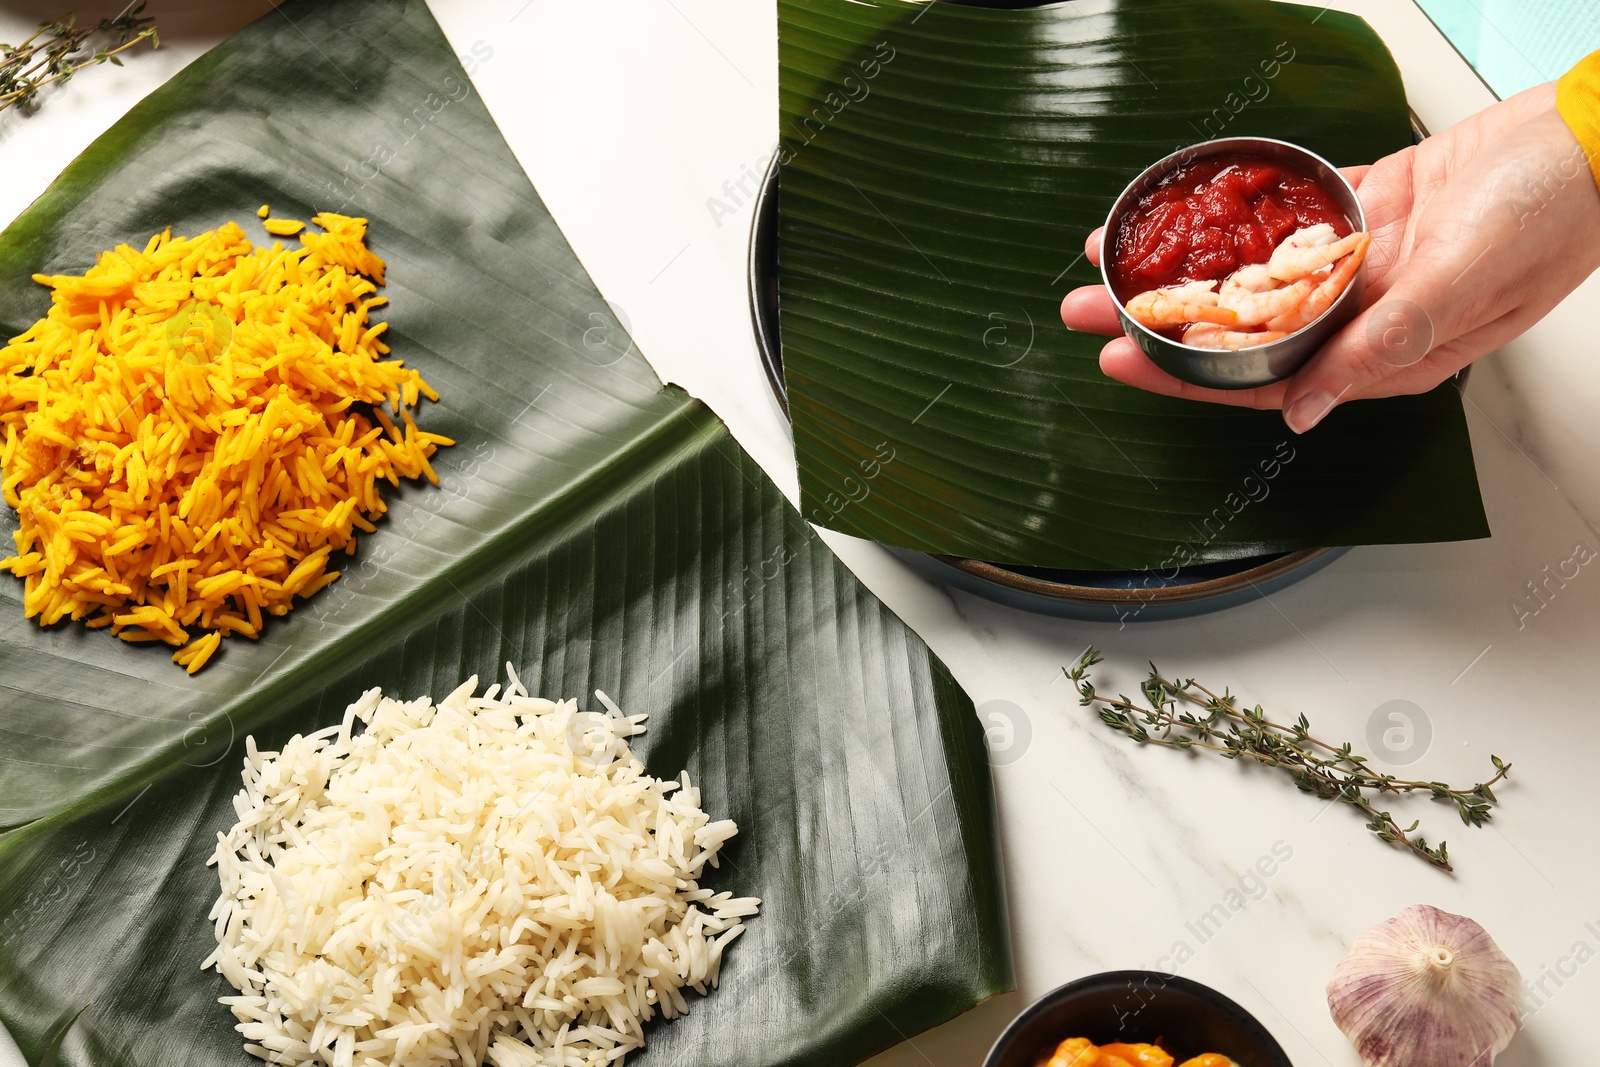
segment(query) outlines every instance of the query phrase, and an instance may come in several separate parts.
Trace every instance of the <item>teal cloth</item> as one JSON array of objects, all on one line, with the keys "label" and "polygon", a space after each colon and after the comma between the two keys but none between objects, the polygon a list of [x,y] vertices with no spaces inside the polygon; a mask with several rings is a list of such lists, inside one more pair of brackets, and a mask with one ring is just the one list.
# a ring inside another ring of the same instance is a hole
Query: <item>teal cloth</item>
[{"label": "teal cloth", "polygon": [[1531,86],[1556,79],[1581,58],[1600,47],[1600,0],[1415,0],[1423,10],[1474,68],[1497,96],[1505,98]]}]

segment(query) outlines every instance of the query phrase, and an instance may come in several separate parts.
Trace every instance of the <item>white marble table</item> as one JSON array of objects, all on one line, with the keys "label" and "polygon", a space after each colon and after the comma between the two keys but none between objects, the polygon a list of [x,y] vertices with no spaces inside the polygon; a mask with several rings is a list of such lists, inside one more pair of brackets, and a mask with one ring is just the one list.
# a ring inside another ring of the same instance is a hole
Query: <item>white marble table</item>
[{"label": "white marble table", "polygon": [[[1589,1061],[1599,981],[1600,879],[1591,753],[1600,751],[1600,716],[1586,676],[1600,635],[1600,567],[1589,567],[1530,607],[1528,582],[1543,582],[1580,544],[1600,553],[1600,476],[1591,460],[1600,441],[1600,373],[1591,332],[1600,279],[1594,279],[1537,329],[1478,367],[1468,391],[1468,416],[1494,538],[1460,545],[1360,549],[1272,600],[1191,621],[1113,626],[1035,618],[926,582],[875,545],[827,535],[844,560],[942,656],[979,705],[1004,700],[1022,709],[1018,744],[997,761],[996,780],[1020,990],[874,1059],[877,1067],[972,1065],[1016,1009],[1056,984],[1092,971],[1163,964],[1222,990],[1256,1013],[1302,1067],[1359,1064],[1326,1012],[1323,983],[1355,932],[1415,902],[1474,915],[1543,992],[1502,1067]],[[474,81],[571,243],[660,375],[706,400],[791,498],[796,484],[789,433],[758,367],[743,288],[750,196],[777,137],[775,12],[771,0],[432,0],[458,53],[492,49]],[[1468,830],[1446,809],[1422,803],[1415,811],[1449,838],[1459,873],[1451,878],[1374,842],[1351,812],[1330,809],[1249,768],[1136,749],[1079,708],[1059,670],[1091,642],[1107,650],[1114,679],[1131,689],[1148,658],[1172,672],[1215,680],[1275,709],[1306,713],[1324,733],[1361,740],[1377,707],[1397,698],[1420,706],[1432,728],[1431,747],[1411,768],[1421,776],[1476,782],[1494,751],[1517,765],[1492,828]],[[82,149],[138,99],[209,46],[269,8],[264,2],[156,1],[167,45],[158,53],[88,73],[52,99],[39,120],[0,116],[0,225],[11,220]],[[1366,16],[1393,48],[1416,111],[1435,130],[1493,101],[1491,95],[1421,13],[1403,0],[1346,0],[1334,6]],[[15,39],[55,8],[33,0],[0,12],[0,39]],[[1228,909],[1229,890],[1274,848],[1282,860],[1239,910]]]}]

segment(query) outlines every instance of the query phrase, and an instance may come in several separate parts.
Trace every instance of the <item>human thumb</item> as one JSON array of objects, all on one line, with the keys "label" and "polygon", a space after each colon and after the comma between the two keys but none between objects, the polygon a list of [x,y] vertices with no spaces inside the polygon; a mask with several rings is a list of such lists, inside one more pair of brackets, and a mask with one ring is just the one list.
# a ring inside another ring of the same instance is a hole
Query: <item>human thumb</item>
[{"label": "human thumb", "polygon": [[1340,402],[1372,393],[1381,382],[1422,361],[1433,348],[1438,334],[1435,319],[1420,301],[1389,292],[1338,332],[1291,381],[1283,399],[1284,421],[1294,433],[1304,433],[1322,421]]}]

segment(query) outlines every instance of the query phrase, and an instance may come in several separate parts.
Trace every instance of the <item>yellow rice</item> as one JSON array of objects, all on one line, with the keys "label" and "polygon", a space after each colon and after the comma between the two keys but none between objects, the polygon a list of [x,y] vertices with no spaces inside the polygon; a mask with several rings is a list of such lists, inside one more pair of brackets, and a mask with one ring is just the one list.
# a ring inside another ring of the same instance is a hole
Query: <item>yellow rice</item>
[{"label": "yellow rice", "polygon": [[328,568],[332,552],[355,553],[357,531],[371,532],[386,508],[377,483],[424,476],[438,484],[428,458],[450,439],[418,430],[410,411],[425,397],[439,399],[418,373],[385,356],[384,324],[369,323],[385,264],[365,244],[366,220],[323,212],[312,220],[323,232],[300,233],[301,248],[255,248],[234,222],[192,238],[156,235],[142,251],[120,244],[82,275],[33,276],[53,292],[50,312],[0,351],[0,492],[19,515],[15,554],[0,565],[25,581],[25,614],[47,626],[71,617],[130,641],[161,641],[179,648],[172,658],[192,674],[204,666],[226,636],[259,637],[266,615],[280,615],[339,576]]}]

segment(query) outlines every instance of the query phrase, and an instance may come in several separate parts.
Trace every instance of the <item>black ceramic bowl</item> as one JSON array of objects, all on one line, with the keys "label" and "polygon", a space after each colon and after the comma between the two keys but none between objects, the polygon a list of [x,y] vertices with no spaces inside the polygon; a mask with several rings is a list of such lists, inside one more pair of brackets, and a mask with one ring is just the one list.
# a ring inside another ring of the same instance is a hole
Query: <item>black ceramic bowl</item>
[{"label": "black ceramic bowl", "polygon": [[1084,1037],[1096,1042],[1158,1043],[1179,1062],[1208,1051],[1228,1056],[1241,1067],[1294,1067],[1280,1045],[1258,1021],[1235,1002],[1204,985],[1182,977],[1150,971],[1128,970],[1094,974],[1059,987],[1028,1006],[1003,1032],[984,1061],[984,1067],[1034,1067],[1042,1055],[1069,1037]]}]

